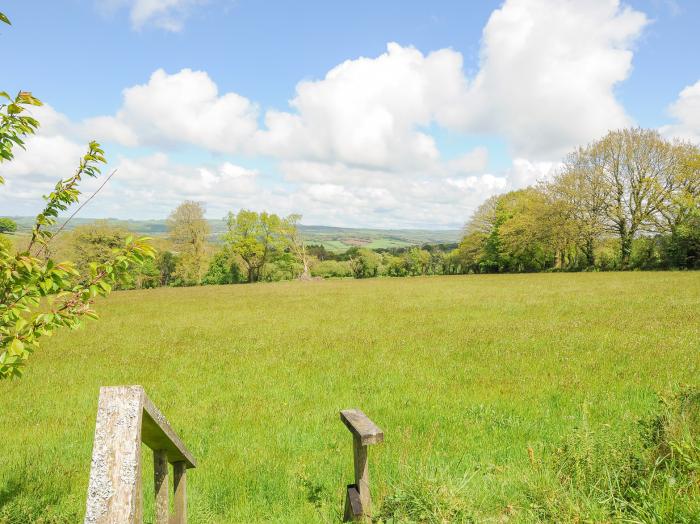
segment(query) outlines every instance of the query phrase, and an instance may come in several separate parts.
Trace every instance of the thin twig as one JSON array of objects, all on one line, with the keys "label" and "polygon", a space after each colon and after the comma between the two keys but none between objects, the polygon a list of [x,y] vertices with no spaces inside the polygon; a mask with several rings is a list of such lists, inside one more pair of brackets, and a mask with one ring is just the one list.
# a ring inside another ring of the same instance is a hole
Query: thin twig
[{"label": "thin twig", "polygon": [[82,208],[94,198],[107,183],[117,171],[115,168],[110,174],[96,190],[91,194],[89,198],[84,201],[64,222],[59,228],[49,239],[43,247],[44,252],[46,252],[48,244],[60,233],[64,230],[67,225],[77,214]]}]

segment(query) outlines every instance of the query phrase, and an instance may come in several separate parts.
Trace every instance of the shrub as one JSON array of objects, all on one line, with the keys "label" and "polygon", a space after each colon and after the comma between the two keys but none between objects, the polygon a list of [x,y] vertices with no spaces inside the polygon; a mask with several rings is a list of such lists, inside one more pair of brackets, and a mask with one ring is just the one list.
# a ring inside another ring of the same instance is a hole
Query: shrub
[{"label": "shrub", "polygon": [[348,277],[352,276],[352,271],[349,262],[332,260],[323,260],[314,265],[311,270],[312,276],[317,276],[325,278],[333,278]]},{"label": "shrub", "polygon": [[0,233],[14,233],[17,229],[17,225],[11,218],[0,218]]}]

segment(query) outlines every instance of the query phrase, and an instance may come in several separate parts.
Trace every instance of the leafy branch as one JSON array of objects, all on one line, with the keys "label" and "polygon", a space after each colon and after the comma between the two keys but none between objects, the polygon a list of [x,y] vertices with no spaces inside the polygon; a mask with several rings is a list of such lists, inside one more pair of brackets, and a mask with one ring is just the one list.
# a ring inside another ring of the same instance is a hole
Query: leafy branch
[{"label": "leafy branch", "polygon": [[[99,165],[106,163],[103,150],[97,142],[91,141],[73,176],[58,182],[51,193],[45,197],[45,208],[37,215],[28,246],[24,251],[12,253],[6,243],[0,243],[0,380],[20,376],[28,358],[39,346],[40,339],[62,328],[77,328],[84,317],[97,318],[92,306],[96,298],[108,295],[116,284],[126,281],[131,268],[155,257],[155,251],[146,238],[127,238],[124,246],[114,249],[109,261],[101,263],[94,262],[89,265],[88,274],[83,274],[70,262],[57,263],[48,256],[47,245],[55,235],[49,228],[55,224],[60,213],[79,201],[80,194],[79,185],[84,177],[97,177],[100,173]],[[40,123],[34,118],[25,114],[29,107],[43,104],[29,92],[21,91],[14,99],[5,92],[0,92],[0,163],[13,160],[15,147],[25,148],[25,139],[36,132]],[[0,12],[0,22],[10,23],[6,16]],[[32,254],[33,249],[38,247],[38,254]]]}]

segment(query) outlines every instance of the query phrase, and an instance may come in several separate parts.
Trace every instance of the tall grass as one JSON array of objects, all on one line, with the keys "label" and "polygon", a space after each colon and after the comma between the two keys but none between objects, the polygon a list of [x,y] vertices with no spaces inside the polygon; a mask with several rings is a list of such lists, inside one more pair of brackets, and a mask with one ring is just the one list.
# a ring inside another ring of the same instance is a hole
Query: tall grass
[{"label": "tall grass", "polygon": [[[697,437],[676,415],[662,420],[656,393],[679,383],[696,383],[700,366],[700,273],[622,273],[477,276],[311,282],[118,292],[98,305],[102,320],[54,338],[34,356],[23,380],[0,384],[0,522],[79,522],[83,516],[99,385],[142,384],[199,461],[188,482],[191,523],[257,522],[337,522],[341,515],[345,485],[352,480],[351,437],[338,418],[338,409],[360,406],[386,433],[385,442],[371,449],[370,470],[376,514],[386,522],[470,522],[603,521],[694,516],[696,500],[690,479],[696,479]],[[152,508],[150,453],[144,451],[147,512]],[[668,397],[669,414],[678,401]]]},{"label": "tall grass", "polygon": [[549,459],[548,469],[538,483],[531,487],[532,502],[530,509],[536,520],[551,521],[585,522],[617,521],[639,523],[700,523],[700,392],[699,388],[684,387],[667,397],[662,397],[658,413],[640,420],[638,430],[625,434],[616,434],[608,423],[592,429],[584,410],[580,424],[564,440]]}]

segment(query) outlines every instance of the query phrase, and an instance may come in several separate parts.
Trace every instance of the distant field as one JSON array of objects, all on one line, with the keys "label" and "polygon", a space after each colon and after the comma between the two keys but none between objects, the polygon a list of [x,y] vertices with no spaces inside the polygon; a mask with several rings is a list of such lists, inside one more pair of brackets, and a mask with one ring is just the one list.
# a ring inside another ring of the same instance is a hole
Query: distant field
[{"label": "distant field", "polygon": [[[342,280],[117,292],[99,306],[102,320],[46,341],[46,346],[32,358],[22,381],[0,383],[3,410],[0,414],[0,522],[81,522],[89,472],[98,390],[101,385],[142,384],[200,462],[188,480],[190,522],[337,522],[341,511],[344,487],[352,478],[351,438],[336,414],[341,408],[360,407],[385,431],[386,441],[371,450],[370,469],[377,508],[414,478],[463,484],[465,498],[478,522],[532,522],[530,488],[541,476],[540,461],[548,458],[567,433],[584,423],[620,434],[633,430],[639,418],[657,408],[656,393],[678,383],[697,382],[700,370],[700,273],[589,273]],[[145,453],[144,484],[150,516],[151,456]]]},{"label": "distant field", "polygon": [[[390,230],[376,229],[344,228],[326,226],[306,225],[301,225],[300,229],[307,243],[323,245],[326,249],[336,252],[342,252],[351,247],[366,247],[372,249],[400,247],[415,245],[449,243],[457,243],[461,236],[461,230],[431,230],[409,229]],[[141,235],[154,236],[159,236],[167,234],[167,228],[165,220],[126,220],[108,219],[109,223],[115,226],[123,227]],[[219,241],[226,228],[226,223],[222,220],[209,220],[211,230],[210,241],[215,242]],[[20,232],[30,232],[33,224],[34,217],[10,217],[16,221]],[[94,222],[92,218],[75,218],[69,224],[68,229]]]}]

